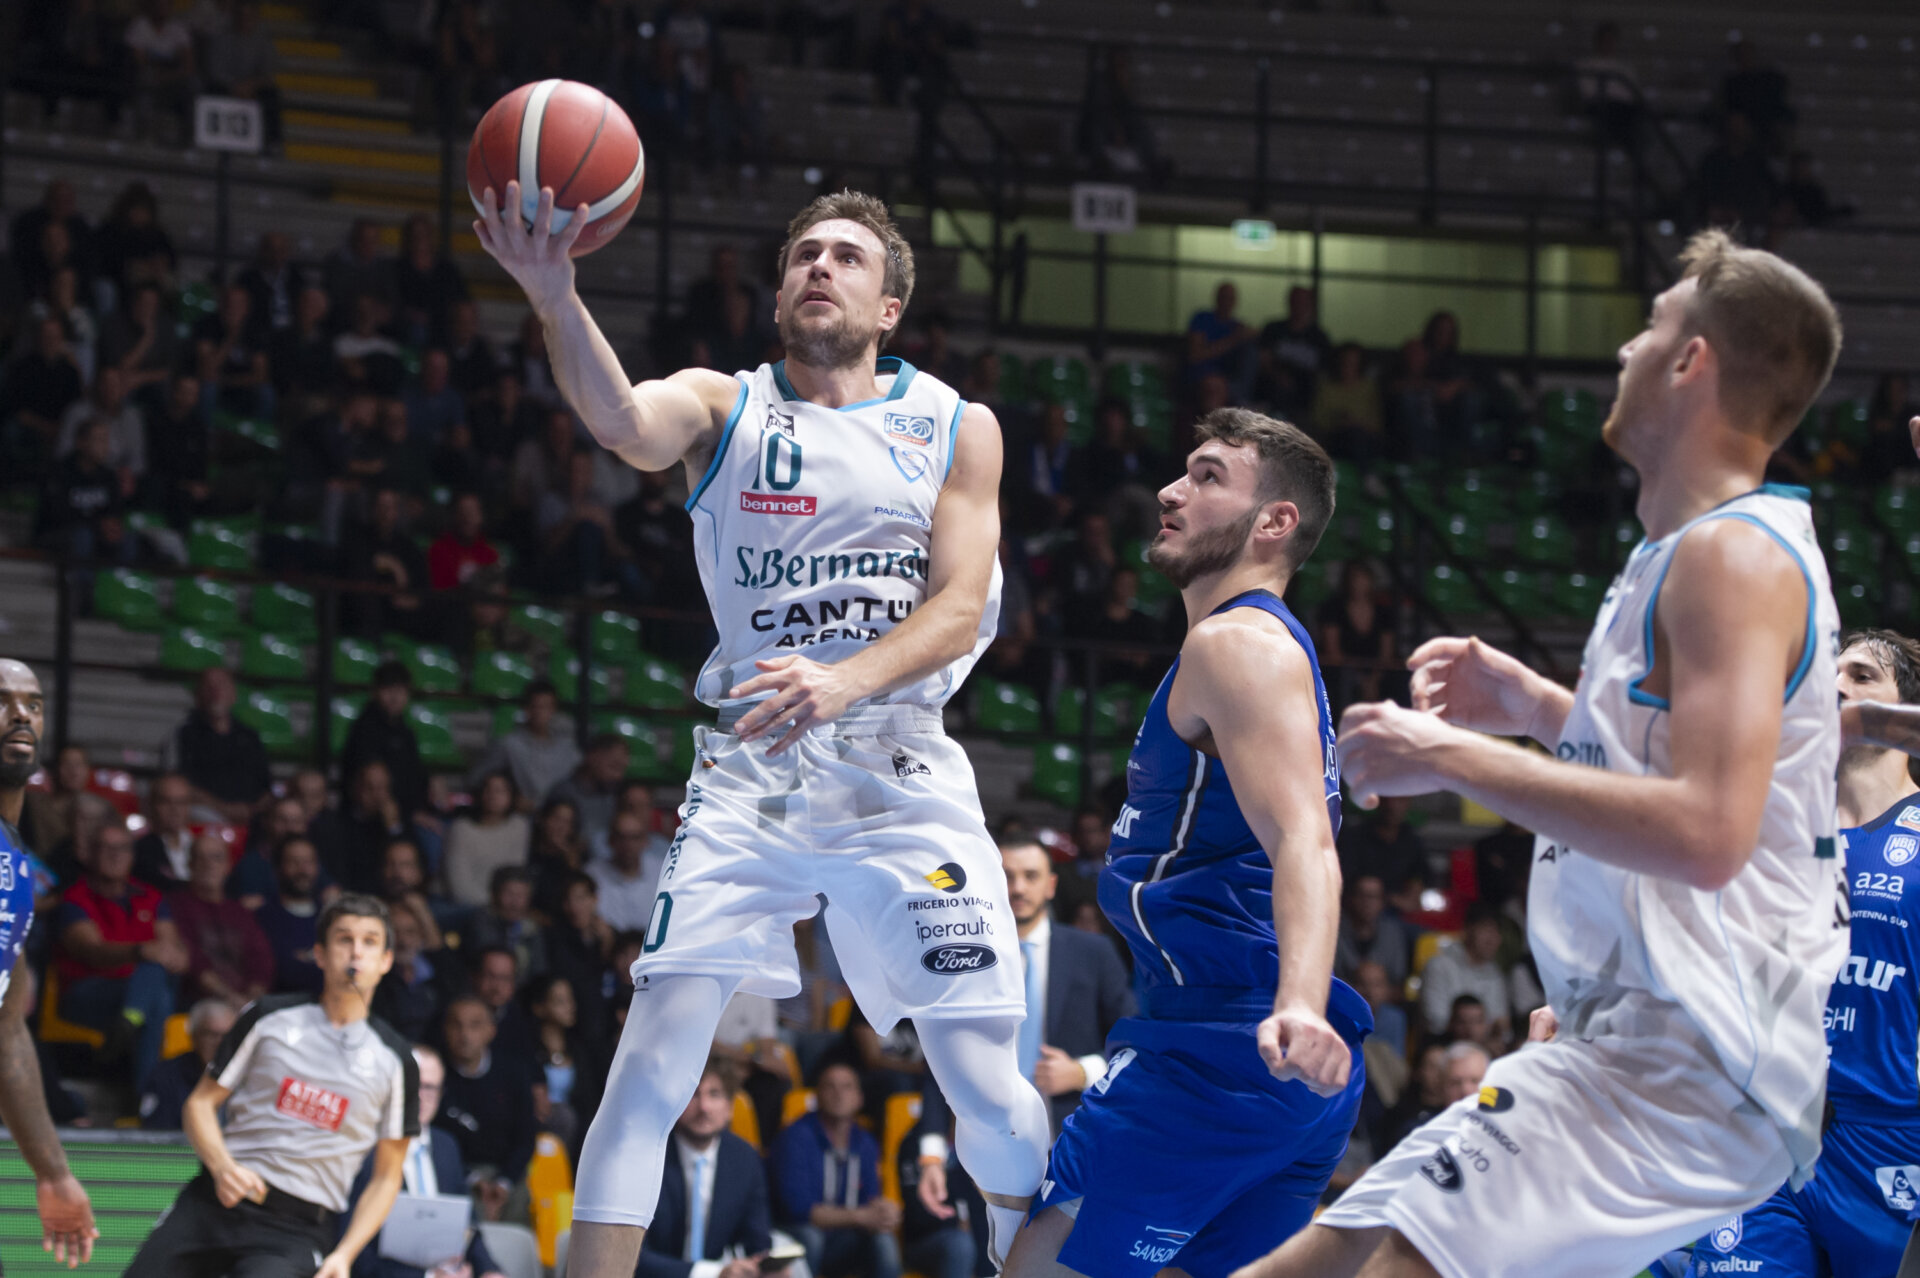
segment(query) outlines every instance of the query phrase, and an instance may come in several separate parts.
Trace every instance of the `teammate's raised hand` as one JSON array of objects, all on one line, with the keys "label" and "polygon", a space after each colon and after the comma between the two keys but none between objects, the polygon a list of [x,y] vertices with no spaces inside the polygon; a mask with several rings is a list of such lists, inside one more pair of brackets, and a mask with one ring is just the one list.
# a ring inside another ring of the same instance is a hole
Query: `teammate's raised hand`
[{"label": "teammate's raised hand", "polygon": [[1460,731],[1432,714],[1411,711],[1391,702],[1351,705],[1341,717],[1337,751],[1342,777],[1359,806],[1371,811],[1381,796],[1408,796],[1428,793],[1444,787],[1444,779],[1435,767],[1438,752],[1461,739]]},{"label": "teammate's raised hand", "polygon": [[1302,1080],[1316,1095],[1331,1097],[1344,1091],[1350,1078],[1351,1054],[1349,1046],[1321,1015],[1303,1007],[1275,1011],[1257,1026],[1257,1040],[1260,1053],[1271,1074],[1282,1081]]},{"label": "teammate's raised hand", "polygon": [[[1557,700],[1554,694],[1562,690],[1518,661],[1476,638],[1441,637],[1422,644],[1408,659],[1414,709],[1431,713],[1459,726],[1498,735],[1531,735],[1539,738],[1546,725],[1541,722],[1543,704]],[[1559,735],[1556,722],[1551,735]]]},{"label": "teammate's raised hand", "polygon": [[521,189],[516,179],[506,183],[504,215],[491,186],[482,195],[481,217],[472,225],[482,245],[520,285],[537,312],[542,312],[565,297],[574,287],[574,266],[570,251],[588,224],[589,209],[584,203],[577,208],[565,228],[557,232],[552,230],[554,194],[551,188],[541,188],[531,229],[524,227],[519,212],[522,206]]}]

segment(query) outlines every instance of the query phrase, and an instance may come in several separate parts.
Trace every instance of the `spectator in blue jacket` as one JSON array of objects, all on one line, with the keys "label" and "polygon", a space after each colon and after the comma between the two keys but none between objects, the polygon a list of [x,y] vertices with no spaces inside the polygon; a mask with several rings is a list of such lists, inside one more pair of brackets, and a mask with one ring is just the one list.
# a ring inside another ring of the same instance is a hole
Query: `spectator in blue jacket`
[{"label": "spectator in blue jacket", "polygon": [[902,1220],[899,1206],[881,1196],[879,1147],[873,1135],[854,1122],[865,1103],[859,1075],[851,1065],[833,1061],[822,1068],[816,1083],[818,1110],[784,1128],[775,1144],[771,1161],[776,1206],[785,1225],[806,1249],[809,1266],[816,1278],[899,1278],[902,1263],[894,1231]]}]

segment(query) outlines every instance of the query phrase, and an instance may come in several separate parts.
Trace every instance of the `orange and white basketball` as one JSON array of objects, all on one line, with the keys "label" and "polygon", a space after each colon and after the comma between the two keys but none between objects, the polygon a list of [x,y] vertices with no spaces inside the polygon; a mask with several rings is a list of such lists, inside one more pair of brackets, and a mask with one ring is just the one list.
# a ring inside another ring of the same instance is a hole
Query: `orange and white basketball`
[{"label": "orange and white basketball", "polygon": [[596,88],[581,83],[555,79],[526,84],[501,98],[488,110],[475,131],[467,158],[467,183],[476,211],[488,186],[503,205],[508,181],[519,181],[522,225],[532,227],[542,186],[554,190],[553,231],[564,230],[581,204],[588,205],[588,226],[571,250],[575,258],[605,245],[629,221],[640,200],[644,175],[644,152],[635,127],[621,107]]}]

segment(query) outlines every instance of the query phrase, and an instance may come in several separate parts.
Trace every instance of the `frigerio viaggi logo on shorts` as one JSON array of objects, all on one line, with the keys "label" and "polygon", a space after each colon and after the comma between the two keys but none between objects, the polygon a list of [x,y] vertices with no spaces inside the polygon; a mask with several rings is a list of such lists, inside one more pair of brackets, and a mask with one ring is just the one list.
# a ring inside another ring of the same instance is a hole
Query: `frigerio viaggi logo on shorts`
[{"label": "frigerio viaggi logo on shorts", "polygon": [[812,495],[765,494],[743,490],[740,495],[740,507],[743,512],[757,514],[811,517],[817,515],[817,498]]},{"label": "frigerio viaggi logo on shorts", "polygon": [[997,965],[997,955],[990,945],[968,943],[939,946],[924,953],[921,960],[922,966],[931,973],[943,975],[958,975],[987,969]]}]

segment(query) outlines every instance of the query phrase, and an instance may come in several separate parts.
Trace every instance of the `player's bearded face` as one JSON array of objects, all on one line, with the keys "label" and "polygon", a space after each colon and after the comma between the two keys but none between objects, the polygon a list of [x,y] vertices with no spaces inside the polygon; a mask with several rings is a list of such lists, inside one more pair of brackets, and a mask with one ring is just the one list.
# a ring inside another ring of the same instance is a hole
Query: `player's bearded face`
[{"label": "player's bearded face", "polygon": [[842,306],[837,306],[824,314],[813,313],[801,315],[798,307],[783,308],[779,324],[780,337],[789,357],[804,365],[817,368],[838,368],[850,366],[860,362],[873,342],[875,325],[862,322],[859,316]]},{"label": "player's bearded face", "polygon": [[24,786],[39,766],[39,751],[44,719],[38,685],[7,680],[0,688],[0,784],[12,789]]},{"label": "player's bearded face", "polygon": [[[1242,557],[1261,508],[1256,502],[1242,515],[1224,524],[1201,528],[1195,526],[1195,513],[1192,506],[1185,507],[1186,526],[1179,546],[1171,542],[1164,530],[1156,536],[1147,553],[1148,563],[1161,572],[1180,590],[1196,579],[1231,569]],[[1163,506],[1163,515],[1171,513],[1173,508]]]}]

